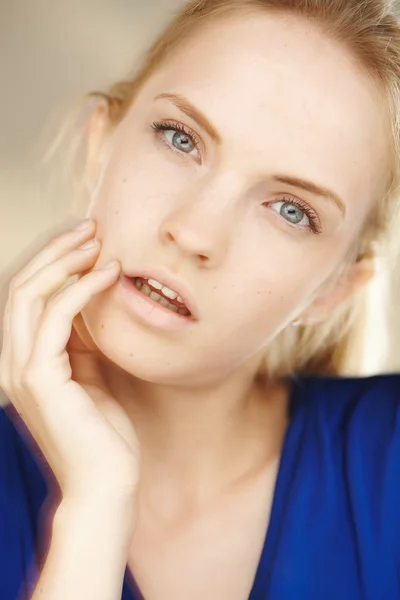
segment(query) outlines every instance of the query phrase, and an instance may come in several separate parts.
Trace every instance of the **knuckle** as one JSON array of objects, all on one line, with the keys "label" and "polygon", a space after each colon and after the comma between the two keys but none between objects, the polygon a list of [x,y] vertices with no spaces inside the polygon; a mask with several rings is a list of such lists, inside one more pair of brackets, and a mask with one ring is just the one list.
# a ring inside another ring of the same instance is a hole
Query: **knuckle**
[{"label": "knuckle", "polygon": [[58,246],[61,241],[65,240],[66,236],[66,233],[63,231],[53,236],[49,241],[48,246],[51,247]]},{"label": "knuckle", "polygon": [[27,299],[26,288],[26,284],[22,283],[22,284],[15,288],[12,295],[10,299],[10,310],[12,311],[16,309],[18,310],[19,306]]},{"label": "knuckle", "polygon": [[21,277],[19,273],[16,275],[14,275],[10,281],[9,285],[9,289],[12,293],[16,291],[19,286],[21,282]]},{"label": "knuckle", "polygon": [[29,278],[22,281],[20,281],[19,285],[16,286],[13,291],[12,298],[11,297],[12,302],[19,301],[29,295],[30,290],[31,291],[34,286],[34,278]]},{"label": "knuckle", "polygon": [[67,265],[62,260],[44,267],[46,273],[35,274],[28,280],[16,285],[10,298],[10,302],[13,307],[17,307],[21,304],[25,302],[34,300],[38,296],[45,296],[43,281],[48,280],[47,286],[59,287],[50,298],[58,298],[59,294],[62,292],[71,276]]}]

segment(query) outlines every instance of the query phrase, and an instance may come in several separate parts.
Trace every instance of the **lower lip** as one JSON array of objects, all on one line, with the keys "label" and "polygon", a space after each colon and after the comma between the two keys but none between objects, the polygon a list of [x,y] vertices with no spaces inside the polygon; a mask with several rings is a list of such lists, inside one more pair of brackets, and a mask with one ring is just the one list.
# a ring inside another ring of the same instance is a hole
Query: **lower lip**
[{"label": "lower lip", "polygon": [[122,275],[117,284],[121,297],[131,312],[137,316],[141,322],[154,328],[168,332],[177,332],[185,330],[192,325],[196,321],[192,317],[184,316],[174,312],[151,299],[136,288],[132,279]]}]

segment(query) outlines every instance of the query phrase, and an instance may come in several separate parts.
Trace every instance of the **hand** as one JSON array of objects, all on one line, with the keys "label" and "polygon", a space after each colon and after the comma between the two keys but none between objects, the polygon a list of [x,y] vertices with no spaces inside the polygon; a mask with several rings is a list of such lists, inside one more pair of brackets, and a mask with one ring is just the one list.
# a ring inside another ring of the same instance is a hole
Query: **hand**
[{"label": "hand", "polygon": [[[2,351],[0,357],[0,385],[32,434],[59,483],[63,498],[87,496],[95,493],[134,495],[138,484],[139,462],[139,444],[133,425],[123,409],[111,395],[100,370],[98,356],[85,345],[73,327],[75,321],[79,327],[80,313],[93,295],[106,289],[116,282],[121,266],[117,261],[113,268],[90,270],[98,256],[100,245],[99,240],[92,248],[84,250],[79,247],[94,235],[95,225],[92,220],[87,229],[68,231],[56,237],[29,262],[12,280],[4,316],[4,334]],[[70,277],[83,271],[89,271],[70,285],[59,291]]]}]

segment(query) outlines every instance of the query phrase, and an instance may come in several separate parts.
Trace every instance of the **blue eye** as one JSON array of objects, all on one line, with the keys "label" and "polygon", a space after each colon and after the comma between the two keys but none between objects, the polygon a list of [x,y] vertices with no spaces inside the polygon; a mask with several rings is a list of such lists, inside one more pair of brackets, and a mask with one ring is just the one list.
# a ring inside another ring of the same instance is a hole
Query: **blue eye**
[{"label": "blue eye", "polygon": [[280,210],[279,211],[280,215],[290,222],[294,224],[299,224],[303,221],[304,217],[307,221],[304,225],[310,225],[309,220],[307,216],[304,211],[299,207],[295,205],[288,202],[279,202],[273,204],[280,206]]},{"label": "blue eye", "polygon": [[320,220],[316,212],[307,204],[293,198],[285,198],[276,202],[270,202],[269,206],[289,223],[293,225],[301,225],[300,229],[306,229],[316,234],[322,233],[322,230]]},{"label": "blue eye", "polygon": [[198,157],[194,156],[198,161],[200,158],[200,153],[198,149],[199,145],[199,141],[194,132],[187,130],[181,123],[158,122],[154,122],[151,127],[157,131],[165,132],[164,139],[168,139],[168,144],[166,144],[169,148],[174,147],[179,153],[189,154],[194,151],[198,152]]},{"label": "blue eye", "polygon": [[170,139],[171,144],[179,150],[184,151],[182,152],[188,153],[192,151],[196,147],[194,143],[189,136],[183,133],[174,130],[170,130],[165,133],[173,133],[171,141]]}]

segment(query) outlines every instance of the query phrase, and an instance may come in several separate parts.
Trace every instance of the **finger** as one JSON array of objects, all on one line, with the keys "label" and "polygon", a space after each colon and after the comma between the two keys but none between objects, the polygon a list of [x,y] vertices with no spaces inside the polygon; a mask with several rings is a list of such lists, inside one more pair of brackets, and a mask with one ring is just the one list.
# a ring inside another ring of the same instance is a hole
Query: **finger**
[{"label": "finger", "polygon": [[[12,357],[10,333],[11,303],[11,296],[14,292],[17,289],[37,271],[44,267],[48,263],[58,258],[75,247],[80,245],[93,235],[95,224],[94,220],[90,220],[79,224],[76,227],[56,237],[41,251],[16,275],[12,279],[9,286],[9,294],[3,319],[3,334],[2,349],[0,357],[0,380],[2,389],[9,389],[9,384],[11,377],[11,373]],[[85,223],[86,227],[81,228]]]},{"label": "finger", "polygon": [[10,291],[14,290],[20,286],[36,272],[43,268],[43,267],[83,244],[88,239],[94,236],[95,223],[92,219],[84,229],[70,229],[56,236],[40,251],[14,276],[10,284]]},{"label": "finger", "polygon": [[101,244],[96,240],[92,240],[97,242],[90,249],[77,249],[42,267],[12,293],[10,303],[11,307],[10,334],[10,357],[13,370],[16,374],[21,373],[29,359],[37,332],[45,310],[46,304],[51,296],[57,293],[70,276],[85,269],[94,262]]},{"label": "finger", "polygon": [[[3,341],[0,362],[0,380],[3,384],[3,388],[7,387],[9,390],[9,382],[11,378],[12,358],[12,346],[10,337],[12,304],[11,297],[20,286],[48,263],[53,261],[60,257],[67,252],[86,241],[88,237],[93,235],[95,223],[93,220],[88,220],[84,229],[82,226],[85,222],[81,223],[75,228],[55,237],[44,249],[34,256],[28,264],[16,275],[12,278],[9,288],[9,293],[3,323]],[[28,346],[26,346],[22,352],[26,357]],[[20,340],[24,340],[24,335]]]},{"label": "finger", "polygon": [[120,263],[115,261],[114,267],[94,270],[66,289],[62,293],[50,300],[43,315],[35,340],[28,367],[37,372],[39,378],[43,377],[43,381],[38,383],[43,384],[45,388],[66,384],[66,375],[70,379],[71,371],[66,346],[71,335],[72,323],[76,315],[80,313],[93,296],[111,285],[116,279],[120,270]]}]

